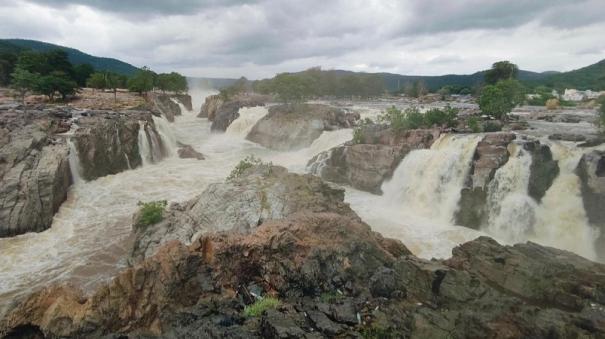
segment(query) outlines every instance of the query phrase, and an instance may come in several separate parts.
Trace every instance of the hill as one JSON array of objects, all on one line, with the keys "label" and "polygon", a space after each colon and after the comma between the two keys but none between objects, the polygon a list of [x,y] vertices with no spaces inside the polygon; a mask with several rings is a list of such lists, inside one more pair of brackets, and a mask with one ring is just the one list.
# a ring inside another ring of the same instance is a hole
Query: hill
[{"label": "hill", "polygon": [[14,39],[0,39],[0,52],[8,51],[11,52],[17,52],[23,50],[33,50],[39,52],[43,52],[56,49],[60,49],[66,51],[69,57],[70,62],[76,65],[88,63],[93,66],[96,70],[109,71],[125,75],[132,75],[139,69],[132,65],[116,59],[93,56],[85,53],[76,49],[34,40]]},{"label": "hill", "polygon": [[530,84],[537,85],[543,85],[557,89],[574,88],[582,90],[586,90],[589,89],[597,91],[605,90],[605,59],[592,65],[575,70],[556,74],[552,74],[545,78],[535,81],[530,82]]}]

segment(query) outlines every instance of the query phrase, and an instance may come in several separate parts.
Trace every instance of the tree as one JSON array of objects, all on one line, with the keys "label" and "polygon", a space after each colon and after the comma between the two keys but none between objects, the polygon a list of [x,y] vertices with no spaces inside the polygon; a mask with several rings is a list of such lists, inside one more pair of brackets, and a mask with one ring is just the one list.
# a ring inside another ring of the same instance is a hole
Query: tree
[{"label": "tree", "polygon": [[105,89],[106,85],[105,74],[98,72],[91,74],[86,83],[88,87],[95,89]]},{"label": "tree", "polygon": [[17,92],[23,104],[25,103],[25,97],[28,92],[33,90],[36,84],[37,80],[37,76],[30,72],[21,68],[16,68],[11,75],[12,79],[11,88]]},{"label": "tree", "polygon": [[36,92],[46,95],[52,101],[56,92],[60,94],[62,99],[65,100],[68,95],[73,95],[78,87],[77,83],[73,80],[66,74],[59,71],[57,71],[47,75],[40,76],[36,82],[34,88]]},{"label": "tree", "polygon": [[489,85],[484,87],[481,93],[479,100],[479,106],[482,112],[485,114],[492,116],[497,119],[504,119],[509,112],[511,111],[513,107],[512,102],[506,95],[501,88],[495,85]]},{"label": "tree", "polygon": [[10,75],[14,72],[17,61],[17,53],[2,53],[0,56],[0,86],[6,86],[10,84],[12,79]]},{"label": "tree", "polygon": [[144,67],[136,73],[133,77],[128,80],[128,88],[130,91],[137,92],[142,95],[142,94],[152,90],[153,89],[154,81],[156,74],[147,67]]},{"label": "tree", "polygon": [[297,102],[301,102],[310,96],[313,90],[311,82],[309,78],[296,76],[292,74],[283,73],[277,75],[274,80],[274,88],[279,100],[286,103]]},{"label": "tree", "polygon": [[495,85],[502,90],[504,94],[511,102],[513,108],[524,103],[526,96],[526,89],[518,80],[509,79],[500,81]]},{"label": "tree", "polygon": [[188,86],[186,78],[180,74],[175,72],[169,73],[162,73],[157,76],[157,87],[164,92],[169,91],[177,93],[185,92],[188,90]]},{"label": "tree", "polygon": [[87,85],[87,80],[94,72],[95,71],[93,67],[89,64],[79,64],[81,65],[74,66],[73,70],[74,74],[74,79],[80,87],[83,87]]},{"label": "tree", "polygon": [[497,84],[499,81],[504,80],[516,79],[518,74],[518,66],[508,61],[500,61],[493,64],[491,69],[485,72],[485,83],[492,85]]}]

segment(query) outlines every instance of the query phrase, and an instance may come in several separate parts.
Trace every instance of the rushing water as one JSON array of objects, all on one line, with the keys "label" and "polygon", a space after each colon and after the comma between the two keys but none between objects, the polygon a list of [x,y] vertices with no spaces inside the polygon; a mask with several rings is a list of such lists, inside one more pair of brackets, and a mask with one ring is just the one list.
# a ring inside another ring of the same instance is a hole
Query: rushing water
[{"label": "rushing water", "polygon": [[[200,194],[209,183],[222,181],[239,161],[250,154],[300,173],[307,172],[307,162],[314,156],[352,139],[352,130],[347,129],[325,132],[307,148],[291,152],[272,151],[244,139],[254,124],[266,114],[266,108],[260,107],[240,110],[240,116],[223,135],[210,133],[210,123],[205,119],[195,118],[204,96],[211,93],[195,88],[194,111],[185,111],[171,124],[165,118],[153,117],[159,136],[142,122],[138,141],[144,166],[89,182],[77,180],[70,190],[66,201],[55,216],[51,228],[41,233],[32,233],[0,240],[0,309],[9,302],[34,290],[58,282],[68,281],[88,289],[114,275],[124,267],[124,258],[130,246],[131,219],[139,201],[164,200],[182,202]],[[594,259],[594,248],[590,247],[596,231],[588,224],[582,205],[577,177],[573,172],[581,155],[578,151],[560,144],[553,145],[553,155],[560,161],[561,173],[539,205],[527,196],[529,155],[513,145],[509,162],[496,173],[490,192],[490,220],[483,232],[453,225],[452,221],[475,148],[481,136],[444,135],[428,150],[414,150],[401,162],[390,181],[383,183],[384,196],[379,196],[347,188],[345,199],[368,224],[386,236],[400,239],[417,255],[425,258],[450,256],[452,247],[488,233],[505,242],[530,240],[571,250]],[[179,144],[189,145],[205,155],[206,160],[182,159],[175,156]],[[76,175],[79,164],[75,152],[70,152],[70,166]],[[163,146],[168,157],[160,161]]]}]

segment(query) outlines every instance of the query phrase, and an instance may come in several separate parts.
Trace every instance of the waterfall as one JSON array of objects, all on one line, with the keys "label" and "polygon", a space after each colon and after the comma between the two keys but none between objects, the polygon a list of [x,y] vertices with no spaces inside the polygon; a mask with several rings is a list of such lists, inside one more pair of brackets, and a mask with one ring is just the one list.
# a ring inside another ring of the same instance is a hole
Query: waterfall
[{"label": "waterfall", "polygon": [[181,112],[181,114],[190,113],[194,112],[193,111],[189,111],[180,101],[174,98],[170,98],[171,100],[172,101],[178,105],[179,105]]},{"label": "waterfall", "polygon": [[239,117],[230,124],[226,130],[226,134],[242,138],[246,138],[246,137],[259,120],[263,118],[268,112],[267,108],[263,106],[258,106],[256,107],[244,107],[239,110]]},{"label": "waterfall", "polygon": [[531,155],[515,143],[509,145],[509,159],[506,164],[496,171],[494,178],[488,185],[487,207],[488,211],[488,223],[486,231],[500,238],[512,243],[525,241],[535,222],[535,211],[537,204],[528,194],[528,189],[532,159]]},{"label": "waterfall", "polygon": [[384,200],[389,203],[416,215],[433,219],[446,223],[452,223],[454,214],[457,209],[462,187],[470,170],[470,166],[476,147],[482,136],[478,135],[442,135],[429,149],[415,150],[409,153],[398,166],[390,181],[383,183]]},{"label": "waterfall", "polygon": [[599,235],[599,231],[590,225],[583,204],[580,181],[579,177],[575,174],[575,170],[584,151],[573,146],[568,147],[559,143],[552,143],[551,148],[554,159],[559,161],[560,173],[544,196],[541,205],[537,208],[536,215],[537,219],[533,234],[529,239],[548,245],[572,251],[593,260],[597,259],[595,241]]},{"label": "waterfall", "polygon": [[148,139],[146,131],[146,125],[144,121],[139,121],[138,143],[138,147],[139,151],[142,161],[143,166],[149,165],[149,164],[153,163],[152,147]]},{"label": "waterfall", "polygon": [[[154,114],[153,119],[154,123],[161,140],[162,145],[164,148],[166,155],[171,156],[175,155],[177,153],[178,143],[175,135],[172,128],[167,120],[163,117],[156,117]],[[152,138],[152,144],[153,142],[153,136]]]},{"label": "waterfall", "polygon": [[77,149],[75,143],[70,136],[67,141],[69,147],[69,151],[68,160],[72,177],[73,184],[77,184],[83,181],[81,174],[81,167],[80,163]]}]

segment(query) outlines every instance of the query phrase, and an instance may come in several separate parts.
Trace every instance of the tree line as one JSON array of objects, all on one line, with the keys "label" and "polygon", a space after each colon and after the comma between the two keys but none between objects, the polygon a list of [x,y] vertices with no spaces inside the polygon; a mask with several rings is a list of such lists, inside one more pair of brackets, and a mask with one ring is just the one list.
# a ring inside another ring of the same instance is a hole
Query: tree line
[{"label": "tree line", "polygon": [[188,90],[187,81],[185,77],[175,72],[157,74],[145,66],[130,77],[109,71],[96,70],[89,64],[74,65],[69,61],[68,54],[64,51],[59,49],[46,52],[23,51],[19,52],[7,52],[0,54],[0,86],[10,86],[23,101],[26,95],[30,93],[45,95],[52,101],[58,95],[64,101],[69,96],[75,95],[79,88],[86,87],[104,90],[111,90],[116,94],[118,88],[126,88],[131,91],[141,94],[157,89],[166,92],[182,93]]}]

